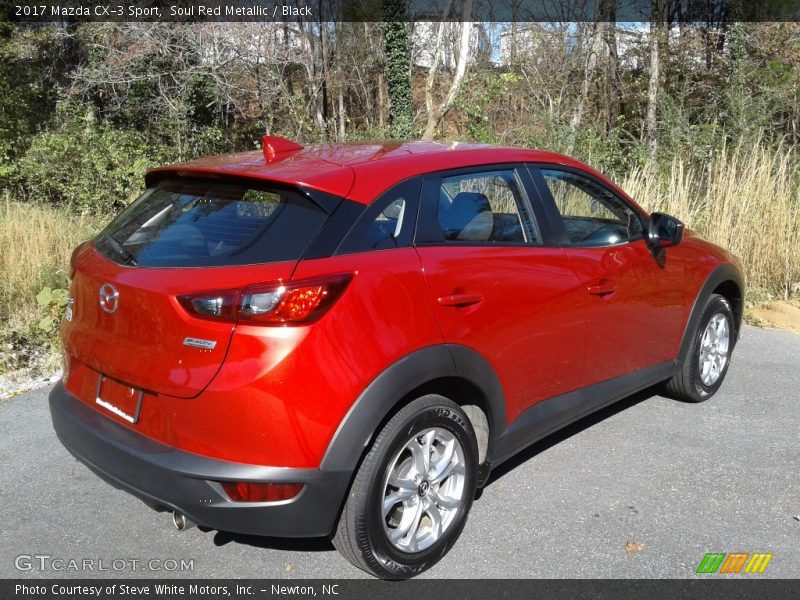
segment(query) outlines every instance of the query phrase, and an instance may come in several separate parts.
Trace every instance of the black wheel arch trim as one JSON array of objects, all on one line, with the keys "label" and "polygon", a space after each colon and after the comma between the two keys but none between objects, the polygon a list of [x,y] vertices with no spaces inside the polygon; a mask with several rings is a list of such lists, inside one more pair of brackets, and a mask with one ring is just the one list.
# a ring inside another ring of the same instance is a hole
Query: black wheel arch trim
[{"label": "black wheel arch trim", "polygon": [[707,277],[696,297],[685,327],[678,355],[678,360],[683,361],[692,343],[693,333],[697,327],[705,305],[708,299],[720,285],[732,281],[738,288],[740,295],[739,303],[731,303],[735,321],[735,334],[733,338],[734,343],[737,341],[740,333],[743,316],[744,296],[744,286],[742,277],[739,270],[731,264],[722,264],[714,269]]},{"label": "black wheel arch trim", "polygon": [[[498,438],[506,428],[505,400],[501,384],[494,370],[487,360],[474,350],[464,346],[451,344],[438,344],[423,348],[405,356],[388,367],[371,382],[354,403],[340,424],[327,449],[319,467],[323,470],[355,470],[369,444],[376,434],[379,427],[415,389],[437,379],[452,377],[464,379],[480,390],[490,430],[487,462],[491,455],[492,440]],[[462,398],[450,398],[458,403]]]}]

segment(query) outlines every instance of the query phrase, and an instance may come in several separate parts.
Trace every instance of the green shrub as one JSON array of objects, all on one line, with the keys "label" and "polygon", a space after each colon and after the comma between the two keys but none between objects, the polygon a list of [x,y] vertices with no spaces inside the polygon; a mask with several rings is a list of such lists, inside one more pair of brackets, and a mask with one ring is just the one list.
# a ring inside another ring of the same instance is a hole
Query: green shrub
[{"label": "green shrub", "polygon": [[49,287],[44,287],[36,296],[37,305],[41,312],[42,318],[38,321],[36,326],[39,330],[48,334],[54,334],[56,327],[60,320],[67,306],[68,290],[61,288],[54,289]]},{"label": "green shrub", "polygon": [[136,131],[83,128],[73,126],[57,132],[42,132],[33,137],[29,148],[20,161],[18,174],[19,182],[29,199],[69,208],[82,214],[100,214],[117,211],[137,196],[143,187],[143,175],[146,169],[158,163],[163,150],[151,145]]}]

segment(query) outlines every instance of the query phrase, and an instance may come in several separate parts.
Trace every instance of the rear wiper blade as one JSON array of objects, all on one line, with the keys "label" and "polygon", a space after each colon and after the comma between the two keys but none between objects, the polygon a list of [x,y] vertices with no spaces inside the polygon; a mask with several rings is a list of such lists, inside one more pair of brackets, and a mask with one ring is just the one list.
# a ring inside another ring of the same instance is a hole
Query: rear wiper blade
[{"label": "rear wiper blade", "polygon": [[125,263],[136,266],[137,262],[133,254],[128,251],[115,239],[111,235],[107,234],[103,234],[102,239],[108,243],[123,259]]}]

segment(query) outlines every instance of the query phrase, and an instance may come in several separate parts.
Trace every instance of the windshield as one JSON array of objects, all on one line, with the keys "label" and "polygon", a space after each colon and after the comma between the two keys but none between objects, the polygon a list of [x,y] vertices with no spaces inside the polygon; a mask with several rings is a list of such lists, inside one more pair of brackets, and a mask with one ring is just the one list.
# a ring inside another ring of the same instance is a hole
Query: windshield
[{"label": "windshield", "polygon": [[107,227],[96,240],[97,249],[115,261],[130,265],[167,267],[176,266],[213,266],[255,264],[299,259],[325,220],[327,214],[309,199],[291,189],[256,188],[210,181],[170,179],[150,188]]}]

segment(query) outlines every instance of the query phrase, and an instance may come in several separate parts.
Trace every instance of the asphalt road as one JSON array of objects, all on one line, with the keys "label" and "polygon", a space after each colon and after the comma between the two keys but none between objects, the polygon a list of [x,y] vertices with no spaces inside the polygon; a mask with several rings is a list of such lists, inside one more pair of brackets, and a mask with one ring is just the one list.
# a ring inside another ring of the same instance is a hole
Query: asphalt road
[{"label": "asphalt road", "polygon": [[[423,576],[432,578],[691,577],[706,552],[770,552],[775,555],[762,577],[800,578],[800,335],[746,327],[722,391],[705,404],[692,405],[644,394],[620,403],[535,446],[498,472],[475,504],[462,537],[447,557]],[[275,540],[194,529],[181,533],[173,528],[168,514],[153,512],[136,499],[101,482],[62,448],[52,431],[46,404],[47,388],[0,402],[0,577],[159,577],[354,578],[366,576],[339,556],[327,540]],[[31,570],[21,571],[15,567],[19,555],[45,555],[53,558],[102,560],[108,572],[41,570],[35,558]],[[130,570],[131,559],[145,561],[192,560],[192,571]],[[629,541],[644,544],[639,552],[625,553]]]}]

